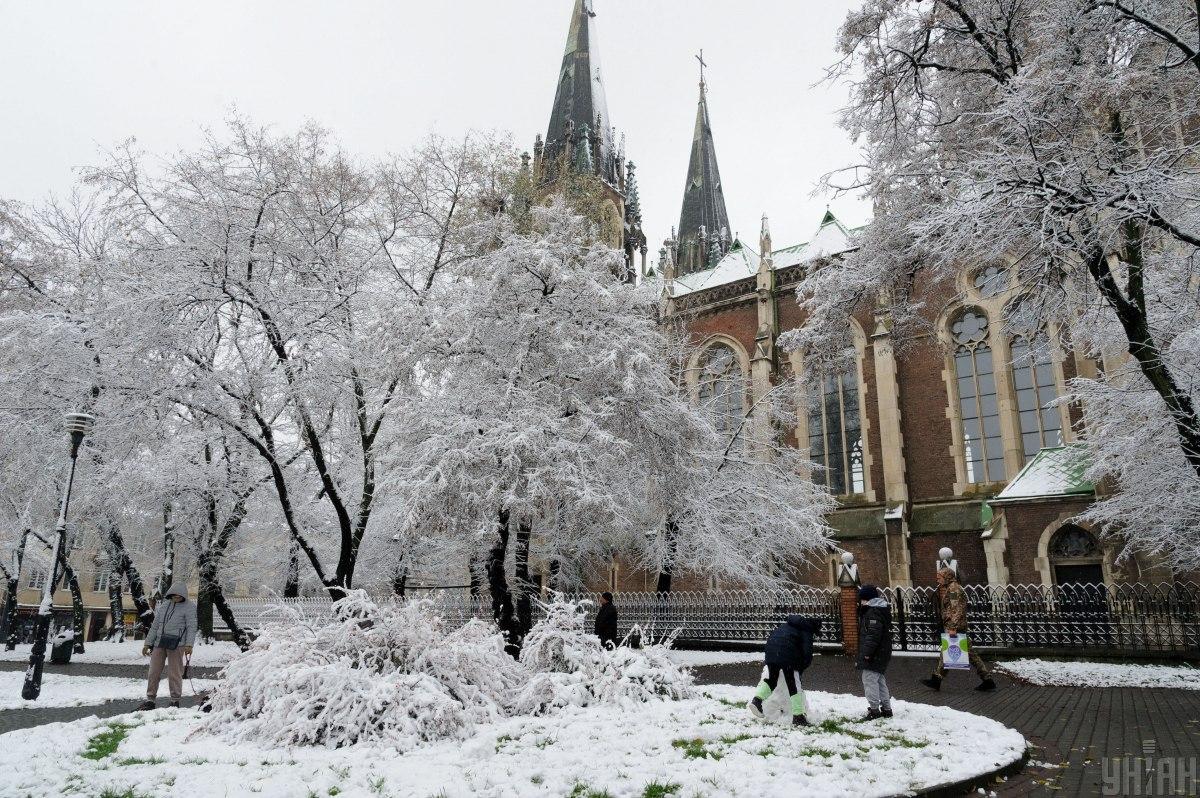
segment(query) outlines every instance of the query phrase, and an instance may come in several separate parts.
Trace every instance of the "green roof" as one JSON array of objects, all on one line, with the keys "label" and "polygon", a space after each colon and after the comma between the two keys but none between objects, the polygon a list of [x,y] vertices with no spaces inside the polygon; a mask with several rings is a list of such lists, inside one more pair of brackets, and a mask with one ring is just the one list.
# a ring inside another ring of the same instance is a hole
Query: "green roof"
[{"label": "green roof", "polygon": [[1094,494],[1095,486],[1084,477],[1091,463],[1082,444],[1041,449],[993,501],[1000,502],[1050,497]]}]

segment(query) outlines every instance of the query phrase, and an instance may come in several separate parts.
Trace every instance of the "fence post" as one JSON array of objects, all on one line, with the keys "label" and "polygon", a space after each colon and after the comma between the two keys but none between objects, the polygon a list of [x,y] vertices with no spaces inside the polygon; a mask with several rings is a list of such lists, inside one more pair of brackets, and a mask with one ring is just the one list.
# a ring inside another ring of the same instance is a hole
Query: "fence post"
[{"label": "fence post", "polygon": [[842,625],[842,640],[844,653],[852,657],[857,657],[858,649],[858,590],[859,580],[857,567],[854,563],[854,555],[845,551],[842,555],[842,564],[839,568],[837,582],[841,589],[840,600],[840,610]]},{"label": "fence post", "polygon": [[900,650],[907,651],[907,633],[905,607],[903,596],[904,587],[895,587],[895,598],[897,614],[896,621],[899,633],[899,638]]}]

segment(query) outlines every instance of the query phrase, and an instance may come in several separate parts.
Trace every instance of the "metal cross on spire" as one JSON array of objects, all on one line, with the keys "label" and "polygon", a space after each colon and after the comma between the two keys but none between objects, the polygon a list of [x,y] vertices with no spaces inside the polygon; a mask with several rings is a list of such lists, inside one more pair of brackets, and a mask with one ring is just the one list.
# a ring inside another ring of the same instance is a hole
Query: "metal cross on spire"
[{"label": "metal cross on spire", "polygon": [[707,65],[703,57],[703,50],[701,49],[695,57],[698,61],[700,65],[700,84],[702,88],[705,86],[705,82],[704,71]]}]

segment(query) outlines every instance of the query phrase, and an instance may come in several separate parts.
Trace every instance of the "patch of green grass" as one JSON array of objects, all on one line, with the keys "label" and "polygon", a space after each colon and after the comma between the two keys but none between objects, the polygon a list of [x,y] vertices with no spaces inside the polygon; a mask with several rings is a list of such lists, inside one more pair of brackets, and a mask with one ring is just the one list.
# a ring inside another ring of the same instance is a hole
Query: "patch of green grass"
[{"label": "patch of green grass", "polygon": [[497,738],[495,745],[495,749],[497,753],[499,752],[505,743],[512,742],[515,738],[511,735],[505,734]]},{"label": "patch of green grass", "polygon": [[336,785],[329,788],[328,793],[329,796],[336,796],[341,793],[341,789]]},{"label": "patch of green grass", "polygon": [[887,734],[882,738],[893,744],[891,747],[898,747],[914,749],[919,749],[927,747],[928,743],[915,741],[909,739],[899,734]]},{"label": "patch of green grass", "polygon": [[733,708],[740,709],[744,709],[744,704],[738,702],[723,698],[716,698],[715,700],[720,703],[726,706]]},{"label": "patch of green grass", "polygon": [[656,781],[647,785],[643,791],[642,798],[665,798],[668,796],[676,795],[680,789],[680,785],[676,783],[660,783]]},{"label": "patch of green grass", "polygon": [[826,758],[830,758],[834,756],[833,752],[829,750],[813,746],[809,746],[799,751],[799,756],[808,756]]},{"label": "patch of green grass", "polygon": [[330,766],[330,771],[340,779],[345,779],[349,778],[351,770],[350,766]]},{"label": "patch of green grass", "polygon": [[672,742],[673,747],[682,751],[685,758],[690,759],[703,758],[708,759],[719,760],[724,756],[720,752],[709,750],[707,746],[707,742],[701,738],[694,738],[690,739],[677,739]]},{"label": "patch of green grass", "polygon": [[386,778],[383,776],[379,776],[368,781],[368,786],[371,791],[377,794],[381,795],[384,793],[386,782]]},{"label": "patch of green grass", "polygon": [[[611,798],[611,794],[604,790],[594,790],[582,783],[577,782],[573,787],[571,792],[565,798]],[[533,783],[541,783],[539,781]]]},{"label": "patch of green grass", "polygon": [[817,727],[822,732],[843,734],[859,741],[873,739],[873,735],[862,732],[849,728],[844,725],[844,719],[838,718],[830,718],[821,722]]},{"label": "patch of green grass", "polygon": [[97,761],[106,758],[114,753],[128,734],[129,726],[118,722],[106,725],[105,729],[89,739],[86,747],[81,756],[86,759]]},{"label": "patch of green grass", "polygon": [[[207,764],[208,760],[204,758],[200,757],[195,757],[180,761],[181,764],[194,765],[200,765]],[[295,764],[294,762],[291,764]]]},{"label": "patch of green grass", "polygon": [[103,792],[99,794],[98,798],[145,798],[140,794],[135,792],[131,786],[122,791],[118,791],[114,788],[106,788]]},{"label": "patch of green grass", "polygon": [[720,738],[720,742],[727,745],[732,745],[742,741],[751,739],[753,735],[746,733],[740,733],[742,734],[724,736]]},{"label": "patch of green grass", "polygon": [[534,774],[530,779],[531,783],[535,785],[540,785],[544,782],[544,777],[540,774]]},{"label": "patch of green grass", "polygon": [[767,757],[776,755],[775,749],[771,746],[767,746],[756,753],[758,755],[765,758]]},{"label": "patch of green grass", "polygon": [[160,757],[141,758],[135,757],[117,759],[115,763],[119,766],[154,765],[163,764],[166,760]]}]

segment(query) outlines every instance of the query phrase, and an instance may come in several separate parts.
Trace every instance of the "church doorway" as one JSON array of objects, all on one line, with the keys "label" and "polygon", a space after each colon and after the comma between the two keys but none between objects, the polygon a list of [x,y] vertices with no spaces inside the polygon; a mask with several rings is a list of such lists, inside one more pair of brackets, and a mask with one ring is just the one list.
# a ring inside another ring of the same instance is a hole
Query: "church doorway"
[{"label": "church doorway", "polygon": [[1104,558],[1103,551],[1096,537],[1088,531],[1074,524],[1067,524],[1054,533],[1049,545],[1049,557],[1054,583],[1059,586],[1072,585],[1103,585],[1105,581],[1103,564]]}]

